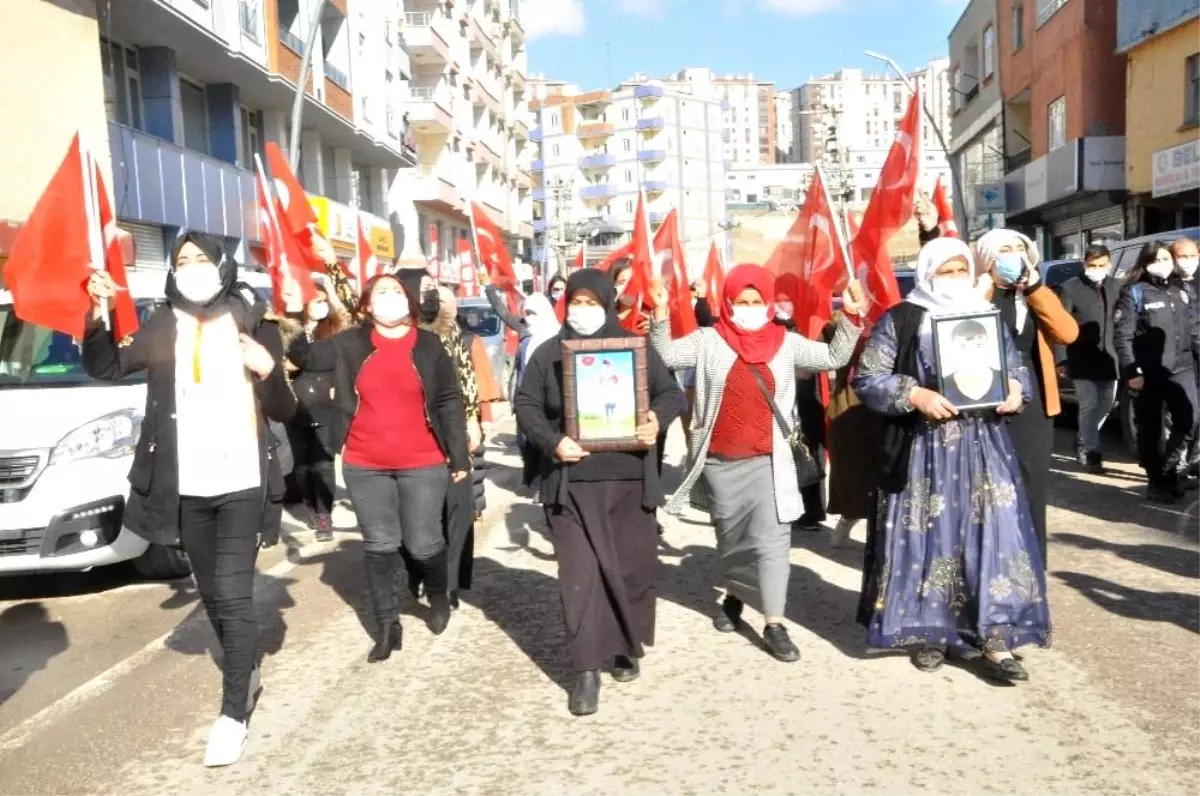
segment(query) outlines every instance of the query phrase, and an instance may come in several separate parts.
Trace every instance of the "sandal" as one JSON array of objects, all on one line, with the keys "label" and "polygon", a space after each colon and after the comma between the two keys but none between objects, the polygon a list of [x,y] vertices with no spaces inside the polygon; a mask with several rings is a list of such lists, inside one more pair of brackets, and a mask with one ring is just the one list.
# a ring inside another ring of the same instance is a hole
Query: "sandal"
[{"label": "sandal", "polygon": [[912,655],[912,663],[918,670],[929,673],[934,672],[941,668],[945,661],[946,651],[944,647],[928,645],[923,647]]},{"label": "sandal", "polygon": [[991,658],[985,653],[979,660],[984,675],[1004,682],[1021,682],[1029,680],[1029,674],[1020,662],[1011,656],[996,660]]}]

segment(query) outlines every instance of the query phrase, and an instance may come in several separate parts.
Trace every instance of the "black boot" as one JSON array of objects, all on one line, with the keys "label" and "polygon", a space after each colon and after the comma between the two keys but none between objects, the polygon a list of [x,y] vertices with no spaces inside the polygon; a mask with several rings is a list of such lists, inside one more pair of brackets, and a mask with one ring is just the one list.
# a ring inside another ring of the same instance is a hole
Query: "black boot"
[{"label": "black boot", "polygon": [[569,696],[568,708],[571,714],[578,716],[590,715],[598,711],[598,695],[600,688],[600,678],[598,670],[592,670],[577,673],[574,685]]},{"label": "black boot", "polygon": [[439,635],[446,630],[451,616],[450,600],[447,592],[448,582],[448,552],[444,549],[436,555],[422,562],[421,566],[430,607],[427,624],[432,633]]},{"label": "black boot", "polygon": [[618,682],[631,682],[637,679],[640,674],[640,667],[638,659],[629,656],[621,655],[615,656],[612,672],[613,679]]},{"label": "black boot", "polygon": [[368,662],[379,662],[389,658],[393,650],[400,649],[402,642],[402,631],[397,614],[398,608],[395,591],[395,584],[400,558],[397,552],[378,553],[374,552],[367,552],[365,558],[367,581],[372,610],[377,624],[376,643],[368,655]]},{"label": "black boot", "polygon": [[743,603],[740,599],[731,595],[727,595],[722,604],[721,611],[713,620],[715,628],[721,632],[734,632],[740,626]]}]

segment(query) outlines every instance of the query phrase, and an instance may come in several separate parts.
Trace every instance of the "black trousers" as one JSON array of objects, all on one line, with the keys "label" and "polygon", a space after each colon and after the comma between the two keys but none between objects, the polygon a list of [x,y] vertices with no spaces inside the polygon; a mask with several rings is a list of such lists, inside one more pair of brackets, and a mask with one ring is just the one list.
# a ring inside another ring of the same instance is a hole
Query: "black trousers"
[{"label": "black trousers", "polygon": [[[1136,398],[1136,414],[1138,454],[1151,486],[1168,487],[1173,485],[1179,465],[1186,452],[1189,435],[1193,432],[1196,415],[1197,393],[1195,372],[1190,370],[1180,373],[1146,378],[1144,388]],[[1168,439],[1163,443],[1164,408],[1170,413],[1171,421]]]},{"label": "black trousers", "polygon": [[252,597],[259,532],[264,516],[264,494],[262,489],[254,489],[213,497],[180,497],[180,532],[182,545],[189,558],[200,596],[222,650],[223,696],[221,713],[239,721],[245,721],[250,677],[257,660],[257,625]]},{"label": "black trousers", "polygon": [[[798,407],[799,422],[802,435],[809,446],[814,457],[824,468],[825,448],[825,423],[824,408],[820,402],[818,379],[815,375],[808,378],[797,380]],[[821,481],[801,490],[805,520],[820,523],[826,520],[825,480]]]},{"label": "black trousers", "polygon": [[334,456],[326,443],[327,431],[324,427],[313,426],[307,418],[307,413],[302,413],[303,418],[287,425],[288,438],[294,456],[294,468],[291,476],[296,487],[296,495],[315,516],[329,516],[332,511],[336,485]]},{"label": "black trousers", "polygon": [[1015,450],[1039,545],[1044,561],[1047,551],[1047,511],[1049,470],[1053,452],[1054,434],[1053,419],[1046,416],[1041,407],[1040,396],[1036,396],[1021,413],[1010,417],[1008,428]]}]

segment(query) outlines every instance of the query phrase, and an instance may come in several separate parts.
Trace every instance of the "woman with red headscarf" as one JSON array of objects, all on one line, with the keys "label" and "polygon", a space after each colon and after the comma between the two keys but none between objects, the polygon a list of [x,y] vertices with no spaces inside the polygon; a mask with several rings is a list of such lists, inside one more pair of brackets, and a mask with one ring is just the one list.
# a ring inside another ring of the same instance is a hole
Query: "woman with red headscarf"
[{"label": "woman with red headscarf", "polygon": [[727,596],[713,623],[722,633],[737,630],[745,601],[762,610],[765,621],[763,639],[772,656],[788,663],[801,657],[783,624],[790,571],[790,525],[802,515],[793,451],[787,439],[793,429],[780,427],[774,416],[796,417],[796,373],[835,370],[847,364],[861,331],[847,316],[857,315],[861,300],[860,286],[852,282],[843,297],[845,312],[830,344],[808,340],[775,323],[775,279],[758,265],[739,265],[727,275],[716,324],[672,341],[664,296],[659,296],[650,341],[671,369],[696,368],[695,412],[689,433],[691,444],[686,478],[667,508],[670,513],[681,513],[685,499],[695,508],[709,512],[716,530],[721,576]]}]

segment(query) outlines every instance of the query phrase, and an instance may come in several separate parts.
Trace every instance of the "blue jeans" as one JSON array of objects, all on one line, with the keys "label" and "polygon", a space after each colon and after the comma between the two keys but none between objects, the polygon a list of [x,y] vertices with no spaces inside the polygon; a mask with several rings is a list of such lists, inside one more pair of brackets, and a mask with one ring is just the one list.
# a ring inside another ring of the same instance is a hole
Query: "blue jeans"
[{"label": "blue jeans", "polygon": [[1113,380],[1074,380],[1074,385],[1078,402],[1078,444],[1085,452],[1096,453],[1101,451],[1100,431],[1112,408],[1117,390],[1117,382]]}]

